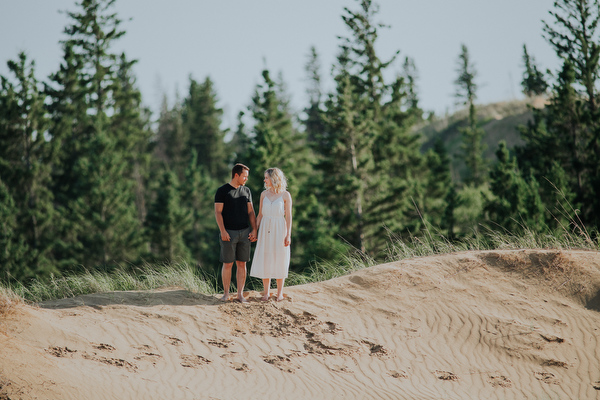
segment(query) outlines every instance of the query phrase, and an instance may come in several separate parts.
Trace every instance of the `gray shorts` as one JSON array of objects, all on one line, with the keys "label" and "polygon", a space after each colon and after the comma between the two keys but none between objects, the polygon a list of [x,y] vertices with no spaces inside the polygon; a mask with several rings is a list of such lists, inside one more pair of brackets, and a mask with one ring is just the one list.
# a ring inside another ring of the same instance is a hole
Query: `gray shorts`
[{"label": "gray shorts", "polygon": [[219,232],[220,250],[220,262],[225,263],[231,263],[235,261],[239,261],[246,262],[250,261],[250,245],[251,243],[248,237],[251,231],[251,227],[241,230],[227,230],[231,239],[230,241],[223,241]]}]

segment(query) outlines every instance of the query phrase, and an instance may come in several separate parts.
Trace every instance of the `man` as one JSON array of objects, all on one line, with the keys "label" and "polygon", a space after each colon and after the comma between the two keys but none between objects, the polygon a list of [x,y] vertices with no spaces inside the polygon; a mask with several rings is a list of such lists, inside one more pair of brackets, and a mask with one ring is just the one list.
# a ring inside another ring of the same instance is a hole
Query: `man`
[{"label": "man", "polygon": [[250,243],[257,240],[256,217],[252,202],[251,191],[245,184],[248,179],[249,168],[242,164],[236,164],[232,169],[232,177],[230,182],[220,187],[215,194],[215,216],[220,232],[220,260],[223,264],[222,269],[222,279],[224,290],[224,294],[221,300],[226,301],[230,298],[229,291],[234,260],[238,269],[236,275],[237,281],[237,300],[245,304],[247,300],[242,296],[246,278],[246,264],[250,258]]}]

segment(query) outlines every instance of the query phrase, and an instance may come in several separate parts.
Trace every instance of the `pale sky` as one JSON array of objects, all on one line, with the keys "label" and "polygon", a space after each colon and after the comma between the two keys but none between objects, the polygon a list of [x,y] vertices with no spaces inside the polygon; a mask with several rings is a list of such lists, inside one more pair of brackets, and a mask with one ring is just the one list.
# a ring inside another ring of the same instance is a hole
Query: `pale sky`
[{"label": "pale sky", "polygon": [[[208,75],[214,81],[220,107],[225,110],[224,127],[234,127],[237,113],[249,105],[256,85],[261,82],[261,71],[266,66],[275,78],[281,72],[296,111],[304,108],[307,102],[305,66],[311,46],[315,46],[320,56],[325,91],[332,90],[330,72],[340,45],[338,37],[351,35],[341,19],[344,7],[357,10],[360,2],[355,0],[118,0],[114,9],[123,21],[121,28],[128,33],[115,43],[115,49],[138,61],[134,69],[144,103],[157,111],[164,93],[173,104],[176,92],[183,96],[188,88],[188,76],[202,82]],[[520,83],[523,75],[522,48],[525,43],[541,69],[555,71],[559,62],[554,52],[542,36],[542,20],[553,21],[547,11],[552,10],[553,0],[379,0],[380,12],[375,20],[391,27],[379,31],[378,51],[381,59],[387,60],[399,49],[399,58],[389,69],[391,77],[401,70],[402,61],[407,55],[415,61],[419,76],[417,83],[422,108],[440,115],[454,110],[455,79],[461,44],[466,44],[478,73],[478,103],[488,103],[522,98]],[[24,50],[36,63],[36,75],[41,82],[58,68],[63,54],[59,41],[66,38],[63,31],[69,19],[58,10],[78,11],[75,0],[0,0],[0,74],[7,76],[6,60],[17,58],[18,52]]]}]

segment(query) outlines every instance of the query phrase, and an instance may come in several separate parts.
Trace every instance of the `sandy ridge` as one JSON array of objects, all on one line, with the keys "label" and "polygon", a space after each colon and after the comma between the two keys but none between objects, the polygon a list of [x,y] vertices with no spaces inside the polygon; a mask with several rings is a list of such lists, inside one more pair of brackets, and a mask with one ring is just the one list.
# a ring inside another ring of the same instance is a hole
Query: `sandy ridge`
[{"label": "sandy ridge", "polygon": [[289,288],[286,302],[259,302],[260,293],[250,292],[247,306],[236,302],[220,303],[216,297],[200,295],[175,288],[146,292],[104,293],[45,303],[39,307],[23,306],[0,322],[0,399],[185,399],[270,398],[278,392],[291,399],[381,398],[386,399],[515,399],[526,398],[589,399],[600,398],[600,300],[600,253],[585,251],[502,251],[468,252],[419,258],[381,265],[330,281]]}]

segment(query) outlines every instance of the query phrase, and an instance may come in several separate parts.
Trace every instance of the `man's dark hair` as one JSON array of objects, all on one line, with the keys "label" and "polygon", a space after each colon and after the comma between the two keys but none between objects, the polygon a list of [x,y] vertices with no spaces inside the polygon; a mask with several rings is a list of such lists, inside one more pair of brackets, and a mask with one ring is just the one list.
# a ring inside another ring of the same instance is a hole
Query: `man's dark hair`
[{"label": "man's dark hair", "polygon": [[234,178],[236,174],[241,175],[241,173],[245,170],[249,171],[250,169],[245,165],[240,163],[236,163],[232,169],[232,173],[231,175],[232,179]]}]

